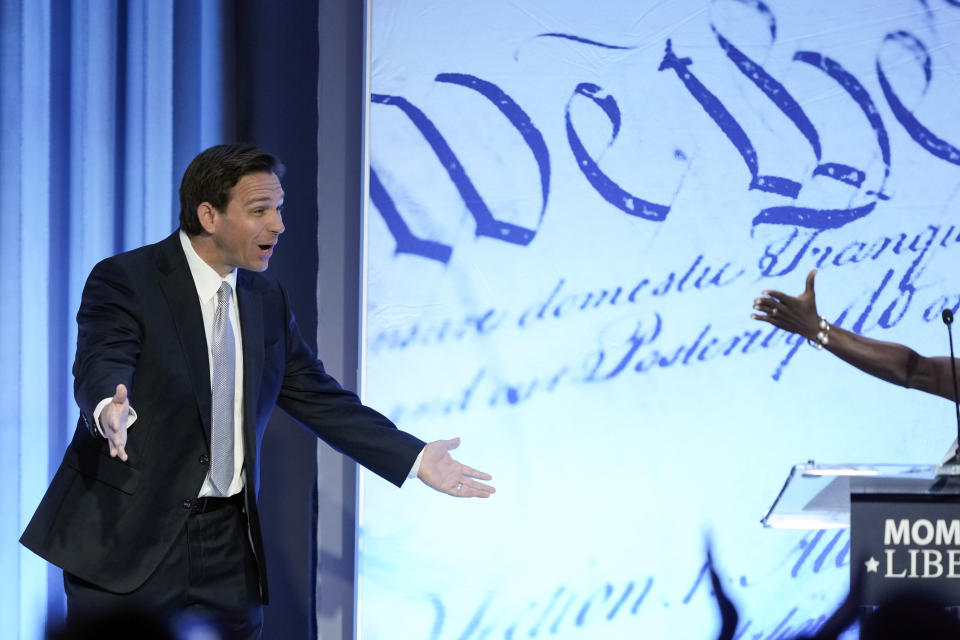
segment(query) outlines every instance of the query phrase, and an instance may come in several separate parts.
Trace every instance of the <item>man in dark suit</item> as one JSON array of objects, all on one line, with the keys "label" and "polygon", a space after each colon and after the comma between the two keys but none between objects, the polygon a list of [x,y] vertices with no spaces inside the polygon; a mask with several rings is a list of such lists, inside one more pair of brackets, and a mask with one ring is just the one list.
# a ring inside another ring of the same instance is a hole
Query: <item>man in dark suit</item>
[{"label": "man in dark suit", "polygon": [[279,406],[326,442],[395,485],[414,475],[436,490],[458,497],[488,497],[490,476],[455,461],[448,453],[458,440],[425,443],[400,429],[331,379],[299,333],[284,288],[264,274],[282,231],[282,165],[271,155],[249,145],[219,145],[197,155],[185,172],[180,191],[180,230],[163,241],[106,259],[93,268],[84,289],[78,317],[78,344],[74,367],[75,395],[82,415],[63,461],[20,542],[63,569],[70,614],[135,604],[173,616],[186,612],[221,618],[231,624],[231,637],[257,637],[262,623],[262,605],[268,600],[264,554],[256,502],[260,442],[274,406]]}]

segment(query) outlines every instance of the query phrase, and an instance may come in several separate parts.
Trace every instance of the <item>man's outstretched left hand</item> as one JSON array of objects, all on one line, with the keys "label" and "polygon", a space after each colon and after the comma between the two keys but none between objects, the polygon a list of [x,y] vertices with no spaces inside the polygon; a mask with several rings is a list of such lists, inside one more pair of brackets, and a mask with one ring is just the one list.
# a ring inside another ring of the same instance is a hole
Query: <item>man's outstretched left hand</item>
[{"label": "man's outstretched left hand", "polygon": [[459,437],[448,440],[437,440],[426,445],[423,451],[418,477],[431,488],[455,497],[488,497],[495,492],[495,488],[481,481],[491,481],[492,476],[457,461],[448,452],[460,445]]}]

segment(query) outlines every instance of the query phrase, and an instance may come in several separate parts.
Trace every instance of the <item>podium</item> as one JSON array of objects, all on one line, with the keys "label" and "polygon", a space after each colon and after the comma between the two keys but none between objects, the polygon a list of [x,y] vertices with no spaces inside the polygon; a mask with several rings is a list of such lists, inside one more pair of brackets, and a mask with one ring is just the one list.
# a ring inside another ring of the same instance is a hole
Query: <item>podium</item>
[{"label": "podium", "polygon": [[793,467],[782,489],[762,520],[765,527],[792,529],[821,529],[850,528],[850,581],[860,589],[860,606],[877,606],[896,596],[907,593],[933,598],[953,606],[960,606],[960,465],[938,465],[856,464],[820,465],[812,461]]}]

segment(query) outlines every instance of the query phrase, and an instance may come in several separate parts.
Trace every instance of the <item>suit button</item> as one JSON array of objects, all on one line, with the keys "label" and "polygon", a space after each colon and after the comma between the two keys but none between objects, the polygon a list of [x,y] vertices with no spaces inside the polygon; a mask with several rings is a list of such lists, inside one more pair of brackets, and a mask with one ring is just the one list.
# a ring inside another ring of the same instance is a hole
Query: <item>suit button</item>
[{"label": "suit button", "polygon": [[207,465],[209,462],[209,458],[205,455],[201,455],[199,458],[199,463],[202,465]]},{"label": "suit button", "polygon": [[193,505],[193,500],[191,499],[187,499],[183,500],[182,505],[185,509],[191,509]]}]

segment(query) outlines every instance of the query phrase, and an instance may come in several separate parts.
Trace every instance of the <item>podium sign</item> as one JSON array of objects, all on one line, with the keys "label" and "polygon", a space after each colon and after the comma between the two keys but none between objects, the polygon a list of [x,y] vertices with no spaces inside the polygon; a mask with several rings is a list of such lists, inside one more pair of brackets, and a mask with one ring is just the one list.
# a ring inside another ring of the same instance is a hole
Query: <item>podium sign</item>
[{"label": "podium sign", "polygon": [[960,487],[956,478],[943,476],[919,487],[884,478],[865,478],[851,483],[851,584],[861,584],[863,605],[878,605],[894,596],[907,592],[925,595],[960,606]]}]

